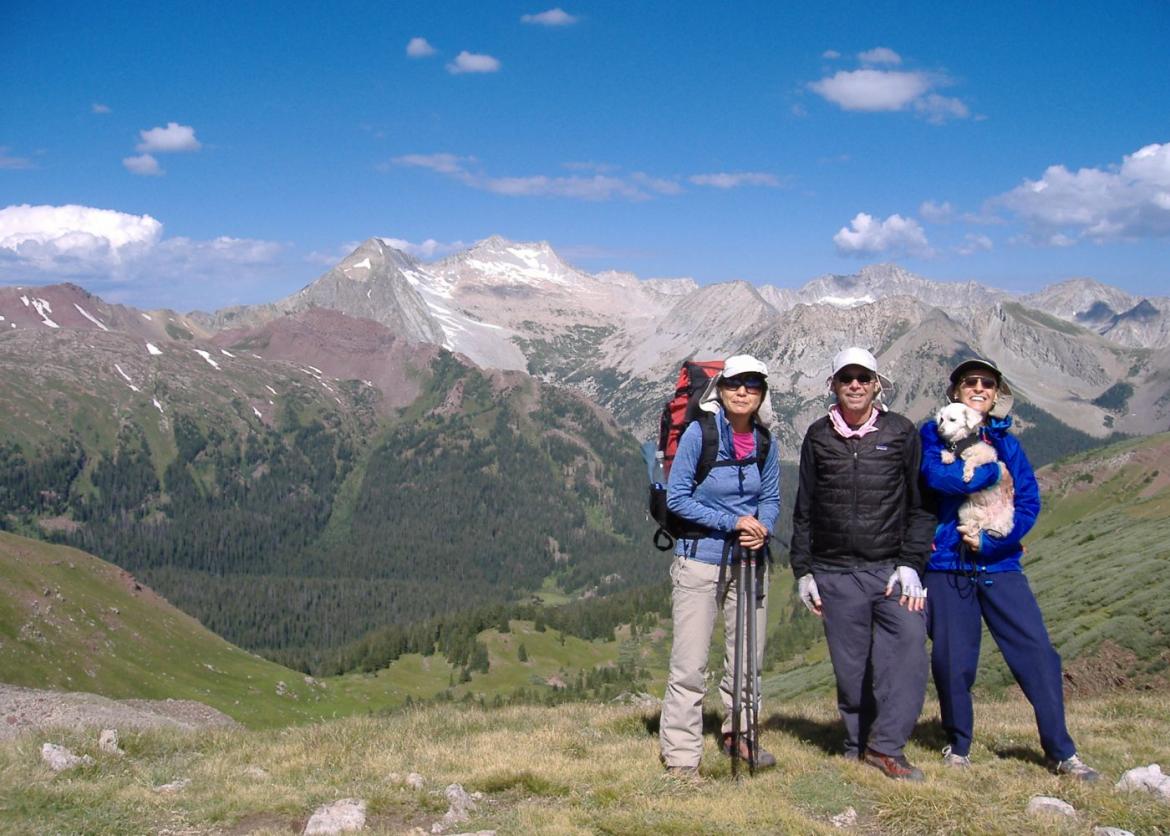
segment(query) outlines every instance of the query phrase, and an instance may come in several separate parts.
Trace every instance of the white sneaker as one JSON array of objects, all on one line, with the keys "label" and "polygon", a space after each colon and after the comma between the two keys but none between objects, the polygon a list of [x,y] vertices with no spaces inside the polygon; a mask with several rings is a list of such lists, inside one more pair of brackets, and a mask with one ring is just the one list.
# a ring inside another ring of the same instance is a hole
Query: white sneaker
[{"label": "white sneaker", "polygon": [[944,765],[953,768],[967,768],[971,766],[971,762],[969,756],[953,753],[951,745],[947,745],[942,751],[943,761]]},{"label": "white sneaker", "polygon": [[1067,759],[1057,762],[1050,762],[1050,767],[1057,775],[1068,775],[1087,782],[1094,782],[1100,777],[1098,772],[1090,767],[1081,760],[1078,755],[1074,754]]}]

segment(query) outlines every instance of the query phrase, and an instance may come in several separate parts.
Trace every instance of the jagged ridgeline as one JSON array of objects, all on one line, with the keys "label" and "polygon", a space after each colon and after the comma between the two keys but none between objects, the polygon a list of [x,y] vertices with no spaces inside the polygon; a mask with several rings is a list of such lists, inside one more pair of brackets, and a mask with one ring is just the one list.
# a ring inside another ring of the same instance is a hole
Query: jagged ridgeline
[{"label": "jagged ridgeline", "polygon": [[[169,411],[118,409],[110,419],[110,401],[72,388],[73,383],[43,371],[37,388],[47,405],[37,421],[0,442],[0,515],[6,528],[49,535],[125,567],[218,634],[252,650],[315,651],[352,641],[382,625],[410,623],[496,601],[515,601],[549,583],[568,592],[614,591],[662,578],[662,562],[648,559],[643,508],[644,472],[636,442],[581,397],[517,373],[483,373],[441,351],[414,372],[420,393],[411,405],[382,419],[374,413],[378,392],[356,381],[330,386],[312,378],[271,381],[280,394],[268,423],[250,411],[248,398],[205,391],[168,399]],[[100,375],[76,377],[92,388]],[[30,391],[21,408],[37,407]]]}]

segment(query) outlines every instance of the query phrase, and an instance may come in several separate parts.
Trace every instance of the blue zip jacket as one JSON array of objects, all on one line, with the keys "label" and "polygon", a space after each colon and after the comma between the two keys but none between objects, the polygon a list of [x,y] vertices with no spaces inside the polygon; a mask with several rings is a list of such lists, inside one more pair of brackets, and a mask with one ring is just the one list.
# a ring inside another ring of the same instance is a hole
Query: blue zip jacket
[{"label": "blue zip jacket", "polygon": [[981,430],[982,439],[993,445],[1001,462],[1005,463],[1014,481],[1014,523],[1012,531],[1006,537],[995,537],[983,531],[980,550],[976,553],[964,548],[957,526],[958,509],[968,495],[993,485],[999,480],[999,465],[993,462],[977,467],[970,482],[963,482],[963,463],[961,458],[950,464],[942,464],[941,454],[948,446],[938,434],[936,421],[931,420],[921,427],[922,449],[922,473],[927,486],[935,492],[938,500],[938,517],[928,571],[971,571],[992,572],[1021,571],[1022,540],[1034,525],[1041,506],[1039,490],[1033,469],[1017,439],[1008,432],[1013,420],[1009,417],[991,418]]},{"label": "blue zip jacket", "polygon": [[[696,486],[694,478],[702,447],[702,429],[695,420],[686,429],[680,439],[667,486],[667,506],[673,513],[711,529],[711,535],[703,538],[678,540],[675,553],[706,563],[719,564],[722,560],[725,546],[740,516],[755,516],[772,534],[779,514],[779,480],[778,445],[774,436],[762,472],[755,462],[744,466],[713,467],[702,483]],[[717,462],[735,458],[731,427],[720,404],[715,415],[719,436]]]}]

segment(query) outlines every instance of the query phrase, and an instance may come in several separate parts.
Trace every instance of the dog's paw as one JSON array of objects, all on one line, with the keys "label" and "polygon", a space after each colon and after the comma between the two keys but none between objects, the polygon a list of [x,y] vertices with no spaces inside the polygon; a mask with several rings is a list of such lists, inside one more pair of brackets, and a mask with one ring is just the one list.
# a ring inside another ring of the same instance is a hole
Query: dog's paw
[{"label": "dog's paw", "polygon": [[947,464],[953,463],[956,459],[954,453],[948,450],[944,450],[940,452],[940,456],[942,463]]}]

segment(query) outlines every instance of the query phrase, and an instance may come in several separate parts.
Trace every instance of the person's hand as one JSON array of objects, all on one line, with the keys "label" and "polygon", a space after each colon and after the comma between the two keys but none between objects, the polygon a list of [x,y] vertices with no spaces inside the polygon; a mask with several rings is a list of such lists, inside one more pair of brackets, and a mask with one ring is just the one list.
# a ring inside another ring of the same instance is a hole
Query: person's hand
[{"label": "person's hand", "polygon": [[970,529],[965,526],[960,525],[956,529],[961,536],[964,543],[970,551],[977,552],[981,551],[982,539],[981,531],[977,529]]},{"label": "person's hand", "polygon": [[925,607],[927,592],[922,583],[916,570],[907,566],[898,566],[889,578],[885,592],[886,597],[892,596],[896,583],[901,589],[899,605],[906,606],[909,611],[914,612],[922,611]]},{"label": "person's hand", "polygon": [[809,611],[819,617],[823,616],[822,604],[817,585],[814,576],[810,573],[801,576],[798,580],[798,587],[799,597]]},{"label": "person's hand", "polygon": [[735,529],[739,536],[738,541],[741,546],[747,549],[754,550],[763,549],[768,535],[767,528],[757,519],[753,516],[741,516],[737,521]]}]

